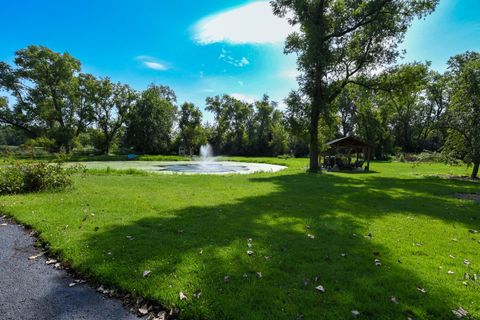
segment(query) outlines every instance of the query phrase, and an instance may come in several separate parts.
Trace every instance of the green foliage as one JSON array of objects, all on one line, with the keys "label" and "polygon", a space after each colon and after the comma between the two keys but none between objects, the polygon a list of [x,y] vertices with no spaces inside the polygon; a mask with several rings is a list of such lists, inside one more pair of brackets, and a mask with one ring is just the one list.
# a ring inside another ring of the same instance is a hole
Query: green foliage
[{"label": "green foliage", "polygon": [[172,99],[176,99],[172,90],[167,87],[154,85],[152,84],[149,88],[142,92],[137,102],[136,106],[130,115],[127,122],[126,137],[126,141],[128,145],[133,147],[134,150],[145,154],[157,154],[161,153],[165,154],[169,154],[172,136],[171,134],[176,114],[176,108]]},{"label": "green foliage", "polygon": [[14,161],[4,164],[0,168],[0,194],[12,194],[34,192],[48,190],[59,190],[64,189],[72,184],[72,180],[71,175],[79,170],[79,167],[71,167],[65,168],[62,163],[51,163],[42,161],[28,162]]},{"label": "green foliage", "polygon": [[78,76],[80,69],[80,62],[67,53],[61,54],[41,46],[30,46],[15,53],[15,69],[5,63],[0,62],[0,88],[10,93],[14,100],[13,105],[3,104],[0,108],[0,121],[21,129],[28,135],[32,137],[47,136],[55,141],[57,149],[63,148],[69,151],[73,148],[73,140],[86,126],[89,120],[87,109],[89,108],[79,96],[81,85]]},{"label": "green foliage", "polygon": [[185,103],[180,107],[179,116],[179,123],[178,123],[180,132],[179,133],[180,144],[186,148],[188,154],[192,154],[198,149],[200,145],[207,143],[207,138],[204,130],[201,123],[202,118],[202,114],[200,110],[191,103]]},{"label": "green foliage", "polygon": [[381,0],[359,1],[320,1],[298,0],[275,0],[271,2],[275,14],[282,17],[289,15],[289,22],[293,25],[299,25],[302,32],[293,32],[286,40],[285,53],[297,53],[297,68],[301,71],[300,82],[300,90],[309,98],[310,170],[315,171],[319,170],[318,156],[320,147],[318,129],[320,118],[327,117],[332,103],[346,85],[353,81],[355,77],[372,69],[393,63],[399,53],[398,47],[413,19],[417,17],[422,17],[432,12],[439,0],[403,0],[387,1]]},{"label": "green foliage", "polygon": [[473,163],[474,167],[471,176],[473,178],[477,178],[480,165],[480,59],[480,53],[472,52],[468,52],[453,57],[448,61],[449,69],[448,76],[450,80],[451,92],[451,102],[448,107],[447,115],[448,127],[450,128],[444,149],[446,153],[450,155],[455,154],[462,157],[467,163]]}]

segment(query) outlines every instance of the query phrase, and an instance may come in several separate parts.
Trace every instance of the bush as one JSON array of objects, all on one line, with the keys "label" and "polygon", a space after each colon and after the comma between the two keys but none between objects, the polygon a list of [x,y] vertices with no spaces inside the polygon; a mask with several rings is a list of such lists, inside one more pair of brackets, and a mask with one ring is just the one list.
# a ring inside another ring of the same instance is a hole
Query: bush
[{"label": "bush", "polygon": [[50,163],[41,161],[37,162],[24,162],[14,161],[5,165],[0,168],[0,194],[11,194],[31,192],[46,190],[60,190],[72,185],[71,175],[81,169],[78,166],[65,168],[61,163]]}]

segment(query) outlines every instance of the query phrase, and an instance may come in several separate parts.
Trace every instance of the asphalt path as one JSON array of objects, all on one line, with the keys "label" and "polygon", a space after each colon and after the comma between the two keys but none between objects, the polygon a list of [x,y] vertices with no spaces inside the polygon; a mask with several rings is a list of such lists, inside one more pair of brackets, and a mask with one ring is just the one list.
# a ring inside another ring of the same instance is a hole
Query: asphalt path
[{"label": "asphalt path", "polygon": [[43,256],[30,260],[31,256],[37,255],[41,252],[34,247],[35,238],[31,237],[22,227],[14,224],[9,220],[0,217],[0,319],[8,320],[12,319],[19,320],[50,320],[97,319],[134,320],[139,318],[129,312],[124,308],[119,300],[109,298],[101,294],[86,284],[78,283],[71,287],[69,285],[77,281],[65,271],[46,264],[47,258]]}]

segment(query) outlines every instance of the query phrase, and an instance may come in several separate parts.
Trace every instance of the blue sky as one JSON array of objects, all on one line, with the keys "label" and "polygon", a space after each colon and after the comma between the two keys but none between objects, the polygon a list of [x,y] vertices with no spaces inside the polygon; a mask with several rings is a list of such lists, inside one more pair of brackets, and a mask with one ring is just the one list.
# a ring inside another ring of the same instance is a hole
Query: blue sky
[{"label": "blue sky", "polygon": [[[30,44],[45,45],[56,51],[66,51],[81,60],[84,71],[126,83],[139,90],[143,89],[150,83],[170,85],[176,91],[180,102],[191,101],[203,109],[205,97],[227,93],[248,100],[259,98],[266,92],[275,100],[280,101],[296,86],[295,56],[283,56],[283,38],[291,30],[284,20],[272,16],[267,2],[240,0],[135,0],[77,0],[73,1],[1,0],[0,31],[0,60],[11,62],[15,51]],[[480,0],[440,0],[440,5],[435,13],[424,20],[414,22],[402,46],[408,51],[404,61],[431,61],[434,68],[442,72],[449,57],[467,50],[480,51]]]}]

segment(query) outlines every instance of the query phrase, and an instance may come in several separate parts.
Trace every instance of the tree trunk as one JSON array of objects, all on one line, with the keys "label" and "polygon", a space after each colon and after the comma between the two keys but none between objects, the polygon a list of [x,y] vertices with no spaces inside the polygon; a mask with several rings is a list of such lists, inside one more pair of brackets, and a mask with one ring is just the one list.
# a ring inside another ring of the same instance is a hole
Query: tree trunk
[{"label": "tree trunk", "polygon": [[320,107],[318,101],[313,101],[311,108],[312,108],[310,118],[310,161],[309,172],[317,172],[320,170],[319,163],[319,154],[318,131],[319,121]]},{"label": "tree trunk", "polygon": [[478,174],[480,165],[480,162],[478,161],[474,163],[473,171],[472,172],[471,177],[472,179],[476,179],[478,178]]}]

